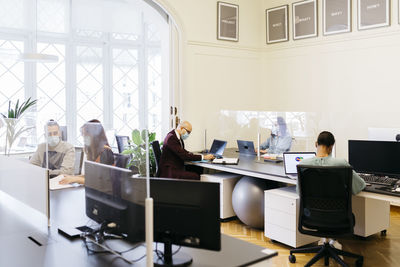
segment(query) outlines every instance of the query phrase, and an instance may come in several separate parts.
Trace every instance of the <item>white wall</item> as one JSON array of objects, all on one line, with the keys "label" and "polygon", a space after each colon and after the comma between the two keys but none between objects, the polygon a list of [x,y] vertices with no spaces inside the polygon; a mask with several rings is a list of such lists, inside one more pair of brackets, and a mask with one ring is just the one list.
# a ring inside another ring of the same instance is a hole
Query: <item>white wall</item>
[{"label": "white wall", "polygon": [[[234,42],[217,40],[217,0],[160,0],[159,3],[164,6],[176,21],[182,32],[183,45],[182,50],[182,89],[180,93],[182,102],[181,109],[182,118],[190,121],[193,125],[193,133],[187,143],[189,148],[194,150],[203,148],[203,135],[204,129],[217,128],[219,121],[217,115],[220,109],[252,109],[264,105],[265,101],[256,96],[260,93],[262,62],[260,50],[263,41],[262,24],[264,13],[261,0],[234,0],[229,3],[239,4],[239,42]],[[209,135],[209,142],[216,136]]]},{"label": "white wall", "polygon": [[267,106],[272,110],[299,111],[307,111],[321,113],[328,120],[327,127],[337,136],[337,155],[341,157],[347,157],[347,139],[354,139],[367,138],[367,127],[384,127],[393,128],[398,127],[400,120],[398,116],[398,106],[400,78],[398,64],[400,60],[400,27],[398,23],[397,1],[392,1],[391,27],[360,31],[357,30],[357,1],[353,0],[353,31],[349,33],[332,36],[322,36],[322,1],[318,1],[319,5],[319,37],[305,40],[292,40],[291,12],[292,8],[291,3],[296,1],[279,1],[263,0],[263,9],[269,8],[286,4],[290,4],[290,42],[269,45],[263,44],[263,68],[262,72],[264,79],[261,92],[265,97],[270,96]]},{"label": "white wall", "polygon": [[219,124],[218,111],[222,109],[234,110],[285,111],[302,111],[315,112],[325,119],[320,129],[332,130],[337,139],[337,156],[347,157],[347,139],[367,138],[367,127],[398,127],[400,120],[397,115],[397,103],[400,98],[400,77],[397,65],[400,60],[400,27],[398,23],[397,1],[391,1],[391,27],[361,31],[357,31],[357,1],[353,0],[353,29],[351,33],[329,36],[322,36],[322,1],[318,0],[319,18],[319,37],[292,41],[292,26],[289,27],[290,41],[271,45],[265,45],[265,9],[282,5],[289,4],[289,17],[291,22],[291,12],[293,0],[234,0],[229,2],[239,5],[239,43],[216,40],[216,29],[217,0],[158,0],[178,22],[183,34],[181,113],[183,117],[193,123],[194,131],[188,143],[190,149],[203,148],[203,129],[217,129]]}]

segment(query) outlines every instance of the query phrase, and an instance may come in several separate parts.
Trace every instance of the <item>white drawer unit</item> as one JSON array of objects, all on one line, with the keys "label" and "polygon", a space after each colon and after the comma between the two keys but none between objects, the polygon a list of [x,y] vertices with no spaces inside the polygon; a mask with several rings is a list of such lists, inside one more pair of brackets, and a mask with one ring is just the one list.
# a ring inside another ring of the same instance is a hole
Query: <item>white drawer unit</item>
[{"label": "white drawer unit", "polygon": [[243,176],[236,174],[221,172],[222,173],[210,174],[201,174],[201,181],[216,182],[220,184],[220,218],[225,219],[236,216],[236,215],[233,209],[232,202],[232,193],[235,186],[238,180]]},{"label": "white drawer unit", "polygon": [[[294,186],[281,188],[264,191],[265,223],[265,236],[271,239],[293,247],[299,247],[319,240],[319,237],[310,236],[301,234],[298,230],[299,202],[299,197]],[[365,237],[387,230],[390,224],[390,201],[383,196],[367,192],[361,192],[352,198],[352,209],[355,219],[354,234],[360,236]]]},{"label": "white drawer unit", "polygon": [[264,206],[265,211],[264,228],[264,232],[265,236],[271,239],[293,247],[298,247],[318,241],[321,238],[302,234],[298,230],[299,198],[293,185],[289,187],[287,187],[269,190],[264,191],[264,197],[265,201]]},{"label": "white drawer unit", "polygon": [[384,199],[379,199],[373,198],[369,192],[362,192],[352,197],[352,210],[355,217],[355,221],[354,234],[359,236],[366,237],[379,232],[385,231],[389,228],[390,224],[390,202]]}]

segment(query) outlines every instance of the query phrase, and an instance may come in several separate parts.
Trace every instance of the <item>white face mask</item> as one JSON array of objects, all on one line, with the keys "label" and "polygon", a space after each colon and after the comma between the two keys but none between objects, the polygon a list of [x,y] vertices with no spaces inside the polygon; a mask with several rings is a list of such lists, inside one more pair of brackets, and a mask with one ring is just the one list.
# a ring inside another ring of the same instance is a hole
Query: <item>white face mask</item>
[{"label": "white face mask", "polygon": [[189,137],[189,133],[185,132],[185,134],[181,135],[181,139],[184,140],[185,140]]},{"label": "white face mask", "polygon": [[48,136],[47,141],[49,146],[54,147],[60,142],[60,137],[58,136]]},{"label": "white face mask", "polygon": [[91,144],[91,140],[90,136],[84,136],[84,145],[86,146],[90,146]]}]

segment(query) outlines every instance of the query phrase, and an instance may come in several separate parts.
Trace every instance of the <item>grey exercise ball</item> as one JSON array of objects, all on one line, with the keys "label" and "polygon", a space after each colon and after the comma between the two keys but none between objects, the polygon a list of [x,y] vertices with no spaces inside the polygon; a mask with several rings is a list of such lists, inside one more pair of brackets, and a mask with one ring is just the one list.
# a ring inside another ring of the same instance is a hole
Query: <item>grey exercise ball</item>
[{"label": "grey exercise ball", "polygon": [[232,202],[233,208],[237,216],[242,222],[251,227],[260,229],[264,227],[264,190],[269,189],[268,181],[261,179],[250,177],[245,176],[240,179],[235,186],[233,191],[232,198]]}]

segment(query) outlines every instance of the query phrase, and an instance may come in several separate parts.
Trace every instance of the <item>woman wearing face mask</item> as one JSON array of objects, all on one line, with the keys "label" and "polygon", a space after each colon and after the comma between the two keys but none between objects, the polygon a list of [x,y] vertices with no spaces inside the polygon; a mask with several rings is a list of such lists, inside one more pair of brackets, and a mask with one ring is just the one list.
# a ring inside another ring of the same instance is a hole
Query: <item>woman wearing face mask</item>
[{"label": "woman wearing face mask", "polygon": [[277,119],[277,123],[273,125],[272,129],[271,130],[271,135],[265,142],[260,145],[260,153],[278,154],[282,154],[282,153],[290,150],[292,141],[292,138],[289,133],[287,129],[287,126],[285,121],[282,117],[278,117]]},{"label": "woman wearing face mask", "polygon": [[[75,151],[74,146],[70,144],[61,140],[61,134],[59,124],[53,120],[51,120],[46,123],[45,130],[47,138],[47,142],[39,145],[36,151],[30,160],[30,163],[44,168],[48,168],[51,177],[53,177],[62,174],[72,175],[74,173],[74,169]],[[46,161],[47,155],[46,151],[48,151],[48,165]]]},{"label": "woman wearing face mask", "polygon": [[[87,160],[109,165],[114,165],[114,158],[113,153],[109,144],[103,127],[98,120],[94,119],[84,124],[81,128],[81,132],[83,137],[84,143],[84,151],[86,155]],[[67,176],[59,182],[62,184],[73,183],[79,183],[84,184],[84,175],[78,176]]]}]

